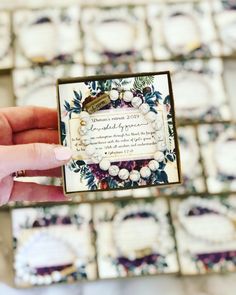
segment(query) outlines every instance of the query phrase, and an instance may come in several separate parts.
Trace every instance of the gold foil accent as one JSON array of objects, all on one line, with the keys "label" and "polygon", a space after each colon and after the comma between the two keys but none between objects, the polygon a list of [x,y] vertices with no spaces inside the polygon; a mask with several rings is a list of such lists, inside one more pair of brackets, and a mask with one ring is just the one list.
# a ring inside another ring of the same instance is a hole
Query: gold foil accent
[{"label": "gold foil accent", "polygon": [[45,63],[49,61],[43,56],[36,56],[32,58],[31,57],[31,61],[34,63],[40,63],[38,64],[42,63]]},{"label": "gold foil accent", "polygon": [[85,107],[88,113],[90,114],[94,113],[110,103],[110,99],[109,95],[104,93],[105,94],[103,94],[92,101],[88,103],[87,103]]},{"label": "gold foil accent", "polygon": [[77,271],[76,267],[75,266],[71,266],[71,267],[66,268],[63,270],[61,272],[62,275],[65,276],[69,275]]},{"label": "gold foil accent", "polygon": [[143,249],[137,250],[136,249],[135,254],[137,258],[141,258],[149,255],[152,254],[152,249],[148,247]]},{"label": "gold foil accent", "polygon": [[75,155],[77,156],[72,156],[72,159],[75,160],[83,160],[82,156],[80,155]]}]

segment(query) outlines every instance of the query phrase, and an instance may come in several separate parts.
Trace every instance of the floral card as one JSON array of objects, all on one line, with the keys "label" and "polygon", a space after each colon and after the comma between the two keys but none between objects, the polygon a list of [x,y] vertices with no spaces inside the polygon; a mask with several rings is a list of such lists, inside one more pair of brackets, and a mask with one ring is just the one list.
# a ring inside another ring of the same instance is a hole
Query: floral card
[{"label": "floral card", "polygon": [[174,273],[178,272],[178,265],[175,248],[175,244],[172,231],[168,217],[168,205],[166,200],[162,199],[154,201],[127,201],[112,203],[97,204],[94,208],[94,223],[97,236],[97,240],[96,244],[97,250],[98,268],[99,278],[109,278],[126,277],[146,275],[151,275],[163,273]]},{"label": "floral card", "polygon": [[150,73],[104,76],[92,76],[83,78],[67,79],[59,79],[58,84],[60,135],[61,144],[70,147],[73,151],[73,156],[71,161],[63,167],[64,185],[65,194],[69,194],[84,191],[89,191],[123,189],[130,189],[139,187],[168,185],[180,183],[179,155],[174,116],[174,106],[169,71],[159,73]]},{"label": "floral card", "polygon": [[11,17],[9,12],[1,11],[0,12],[0,41],[1,39],[0,46],[0,69],[8,69],[12,67],[13,65],[13,57],[12,42],[11,23]]},{"label": "floral card", "polygon": [[201,150],[203,158],[205,168],[206,172],[206,178],[209,192],[214,193],[236,191],[236,152],[236,127],[235,122],[231,124],[220,124],[202,125],[198,127],[199,137],[201,145]]},{"label": "floral card", "polygon": [[207,60],[195,59],[184,61],[173,61],[157,63],[155,65],[155,70],[160,71],[167,68],[170,70],[172,77],[173,88],[175,96],[176,117],[183,122],[197,122],[201,121],[208,122],[229,120],[231,116],[230,108],[223,82],[223,60],[219,58],[212,58]]},{"label": "floral card", "polygon": [[67,63],[78,63],[82,61],[81,50],[81,42],[79,25],[80,15],[80,10],[78,6],[69,6],[66,8],[57,8],[37,9],[33,10],[27,9],[18,9],[13,15],[13,27],[15,35],[15,61],[16,67],[25,67],[33,65],[47,65]]},{"label": "floral card", "polygon": [[82,280],[91,280],[97,277],[96,273],[95,250],[93,243],[93,237],[90,224],[92,219],[92,213],[91,206],[86,203],[81,205],[62,205],[49,207],[21,208],[12,210],[12,221],[14,244],[14,259],[15,281],[16,286],[21,287],[43,285],[47,285],[57,283],[67,283]]},{"label": "floral card", "polygon": [[217,37],[211,12],[211,3],[207,1],[191,2],[187,1],[182,3],[160,3],[148,5],[148,23],[150,28],[152,41],[152,46],[155,60],[167,60],[174,57],[186,57],[190,58],[194,57],[201,58],[199,57],[219,56],[220,52],[220,46]]},{"label": "floral card", "polygon": [[192,196],[183,200],[171,200],[171,211],[175,230],[180,266],[181,274],[203,274],[213,272],[228,272],[236,270],[236,230],[235,226],[236,216],[236,195],[225,198],[216,196],[207,198],[196,197]]}]

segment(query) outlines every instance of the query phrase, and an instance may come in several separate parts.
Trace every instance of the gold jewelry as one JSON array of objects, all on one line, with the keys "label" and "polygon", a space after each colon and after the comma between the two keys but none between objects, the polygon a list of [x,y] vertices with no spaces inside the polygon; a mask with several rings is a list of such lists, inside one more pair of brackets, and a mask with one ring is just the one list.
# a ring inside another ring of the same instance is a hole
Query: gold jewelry
[{"label": "gold jewelry", "polygon": [[26,171],[24,170],[20,170],[15,172],[12,174],[12,176],[17,178],[20,177],[25,177],[26,175]]}]

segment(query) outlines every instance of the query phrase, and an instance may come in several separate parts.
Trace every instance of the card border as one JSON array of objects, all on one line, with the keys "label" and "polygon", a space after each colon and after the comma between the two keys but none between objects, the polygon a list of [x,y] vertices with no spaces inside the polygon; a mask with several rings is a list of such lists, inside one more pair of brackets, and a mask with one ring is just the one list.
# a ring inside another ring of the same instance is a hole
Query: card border
[{"label": "card border", "polygon": [[[173,124],[174,135],[174,139],[176,154],[176,158],[178,177],[178,181],[174,182],[170,184],[163,184],[155,185],[157,184],[147,185],[142,185],[141,188],[150,187],[162,187],[169,186],[173,184],[182,184],[182,179],[180,161],[180,156],[178,140],[177,127],[175,114],[174,103],[173,88],[172,90],[171,76],[170,71],[161,71],[159,72],[149,72],[133,73],[129,73],[106,75],[95,75],[71,78],[63,78],[57,79],[56,85],[57,93],[58,126],[59,136],[59,144],[63,145],[62,144],[62,135],[60,123],[61,121],[61,109],[59,89],[59,85],[73,83],[85,82],[90,81],[107,80],[123,78],[129,78],[143,76],[148,76],[152,75],[154,76],[163,75],[167,75],[168,85],[170,100],[171,109],[170,111],[172,116]],[[118,189],[112,189],[92,190],[67,192],[66,187],[65,164],[61,167],[62,175],[63,191],[65,195],[75,195],[79,193],[93,192],[104,191],[114,191]],[[127,190],[131,188],[119,188],[119,190]],[[132,189],[138,189],[138,187]]]}]

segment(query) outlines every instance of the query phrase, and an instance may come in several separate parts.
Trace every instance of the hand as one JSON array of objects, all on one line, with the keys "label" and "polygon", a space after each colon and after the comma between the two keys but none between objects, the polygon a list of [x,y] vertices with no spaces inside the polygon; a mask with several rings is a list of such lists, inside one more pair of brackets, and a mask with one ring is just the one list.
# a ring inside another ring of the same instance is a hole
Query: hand
[{"label": "hand", "polygon": [[42,185],[17,181],[13,180],[12,173],[21,170],[26,170],[26,176],[49,176],[60,177],[60,166],[66,163],[71,158],[72,154],[68,148],[58,145],[57,116],[56,111],[51,109],[34,107],[13,107],[0,109],[0,200],[0,205],[5,204],[9,201],[59,201],[66,200],[61,187]]}]

